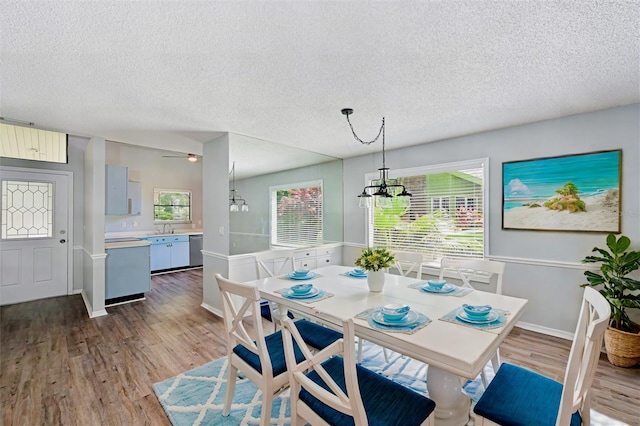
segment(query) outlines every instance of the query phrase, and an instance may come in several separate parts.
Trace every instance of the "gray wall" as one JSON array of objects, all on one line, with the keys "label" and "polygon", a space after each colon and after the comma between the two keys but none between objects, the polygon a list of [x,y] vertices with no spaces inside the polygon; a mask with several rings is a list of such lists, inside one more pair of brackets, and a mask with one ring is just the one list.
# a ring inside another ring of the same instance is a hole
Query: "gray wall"
[{"label": "gray wall", "polygon": [[[390,170],[489,157],[489,198],[484,215],[489,220],[488,243],[488,257],[507,262],[504,283],[504,293],[529,299],[529,304],[522,321],[553,330],[572,332],[575,327],[582,291],[579,285],[585,282],[583,275],[585,268],[579,261],[589,254],[594,246],[603,246],[606,234],[598,233],[518,231],[501,229],[502,190],[502,162],[622,148],[623,153],[622,202],[622,233],[632,239],[634,249],[640,249],[640,134],[639,129],[640,103],[591,113],[582,114],[431,143],[387,152],[387,165]],[[365,212],[359,209],[356,196],[361,192],[365,174],[376,170],[381,162],[380,153],[344,160],[344,242],[356,245],[366,244]]]}]

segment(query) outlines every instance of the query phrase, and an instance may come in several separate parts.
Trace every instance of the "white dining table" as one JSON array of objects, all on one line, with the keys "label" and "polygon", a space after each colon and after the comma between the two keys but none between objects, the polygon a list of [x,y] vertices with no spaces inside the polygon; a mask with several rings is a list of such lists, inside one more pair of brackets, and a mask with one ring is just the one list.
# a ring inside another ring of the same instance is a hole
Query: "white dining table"
[{"label": "white dining table", "polygon": [[[427,388],[430,398],[436,402],[435,420],[437,425],[466,425],[469,419],[470,398],[462,392],[463,381],[459,378],[473,379],[477,377],[521,316],[527,304],[525,299],[474,290],[461,297],[428,293],[409,286],[422,280],[385,273],[385,284],[382,292],[369,292],[367,280],[343,275],[353,267],[333,265],[312,270],[318,275],[310,281],[316,287],[334,296],[310,302],[283,297],[278,291],[304,281],[295,281],[283,276],[261,279],[249,282],[258,286],[261,297],[277,304],[281,315],[290,309],[323,324],[337,329],[341,328],[341,319],[353,318],[364,310],[392,303],[405,304],[430,318],[431,322],[413,334],[385,331],[372,327],[366,319],[354,319],[355,331],[357,336],[429,365],[427,372]],[[505,325],[499,328],[483,329],[445,321],[440,318],[465,303],[475,305],[490,305],[508,312]]]}]

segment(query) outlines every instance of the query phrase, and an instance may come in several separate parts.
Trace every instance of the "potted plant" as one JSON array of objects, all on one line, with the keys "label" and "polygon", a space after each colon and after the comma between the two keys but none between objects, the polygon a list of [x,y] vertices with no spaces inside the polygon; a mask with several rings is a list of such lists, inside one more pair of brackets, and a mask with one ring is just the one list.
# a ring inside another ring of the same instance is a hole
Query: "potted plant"
[{"label": "potted plant", "polygon": [[617,240],[613,234],[609,234],[606,239],[606,243],[608,250],[596,247],[592,251],[600,254],[589,256],[582,260],[583,263],[600,263],[599,272],[585,271],[588,283],[580,285],[583,287],[587,286],[598,287],[598,291],[604,296],[611,306],[611,317],[608,328],[605,333],[605,345],[609,361],[614,365],[624,367],[630,367],[640,362],[640,326],[630,319],[626,310],[633,308],[640,308],[640,294],[636,292],[640,289],[640,281],[629,276],[640,268],[640,251],[627,250],[631,244],[630,238],[621,235]]},{"label": "potted plant", "polygon": [[384,272],[394,263],[394,255],[389,252],[386,248],[365,248],[355,262],[356,266],[368,271],[368,275],[367,279],[370,290],[376,292],[382,291],[384,284]]}]

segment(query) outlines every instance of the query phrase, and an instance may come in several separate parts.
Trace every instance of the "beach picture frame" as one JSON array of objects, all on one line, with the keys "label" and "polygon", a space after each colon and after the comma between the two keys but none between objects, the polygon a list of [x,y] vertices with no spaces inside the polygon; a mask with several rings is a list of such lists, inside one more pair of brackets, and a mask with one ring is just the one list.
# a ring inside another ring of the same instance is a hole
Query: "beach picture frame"
[{"label": "beach picture frame", "polygon": [[543,231],[595,232],[620,234],[621,230],[620,216],[621,206],[621,184],[622,150],[618,149],[507,162],[502,163],[503,188],[502,229],[513,229]]}]

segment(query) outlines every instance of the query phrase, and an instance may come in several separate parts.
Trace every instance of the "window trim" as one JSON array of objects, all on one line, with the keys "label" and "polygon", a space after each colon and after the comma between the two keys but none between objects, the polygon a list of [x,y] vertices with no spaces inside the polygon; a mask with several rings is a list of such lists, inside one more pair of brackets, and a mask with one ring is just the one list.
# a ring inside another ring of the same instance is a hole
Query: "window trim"
[{"label": "window trim", "polygon": [[294,188],[301,188],[319,186],[321,190],[322,197],[322,219],[321,223],[323,239],[324,237],[324,222],[325,218],[324,213],[324,180],[322,179],[313,180],[300,182],[296,182],[288,184],[275,185],[269,186],[269,222],[270,226],[269,233],[269,242],[271,247],[279,247],[296,248],[309,247],[309,245],[305,245],[287,244],[275,242],[277,235],[277,218],[274,214],[277,209],[276,201],[273,196],[279,190],[288,190]]},{"label": "window trim", "polygon": [[[179,189],[154,188],[153,217],[153,225],[170,223],[171,224],[188,224],[192,223],[193,213],[193,194],[191,190]],[[155,203],[155,194],[163,192],[170,193],[170,192],[177,193],[188,193],[189,197],[189,216],[188,220],[160,220],[156,218],[155,208],[159,205]]]},{"label": "window trim", "polygon": [[[483,222],[483,258],[489,257],[489,221],[489,187],[490,177],[489,158],[485,157],[476,159],[422,166],[389,170],[389,178],[398,178],[411,176],[442,173],[467,169],[475,167],[482,167],[484,171],[482,192],[484,201],[483,202],[484,219]],[[373,245],[373,229],[371,225],[373,221],[373,206],[366,209],[366,238],[367,246]],[[371,184],[370,182],[379,178],[379,173],[375,172],[370,172],[365,174],[365,186]]]}]

